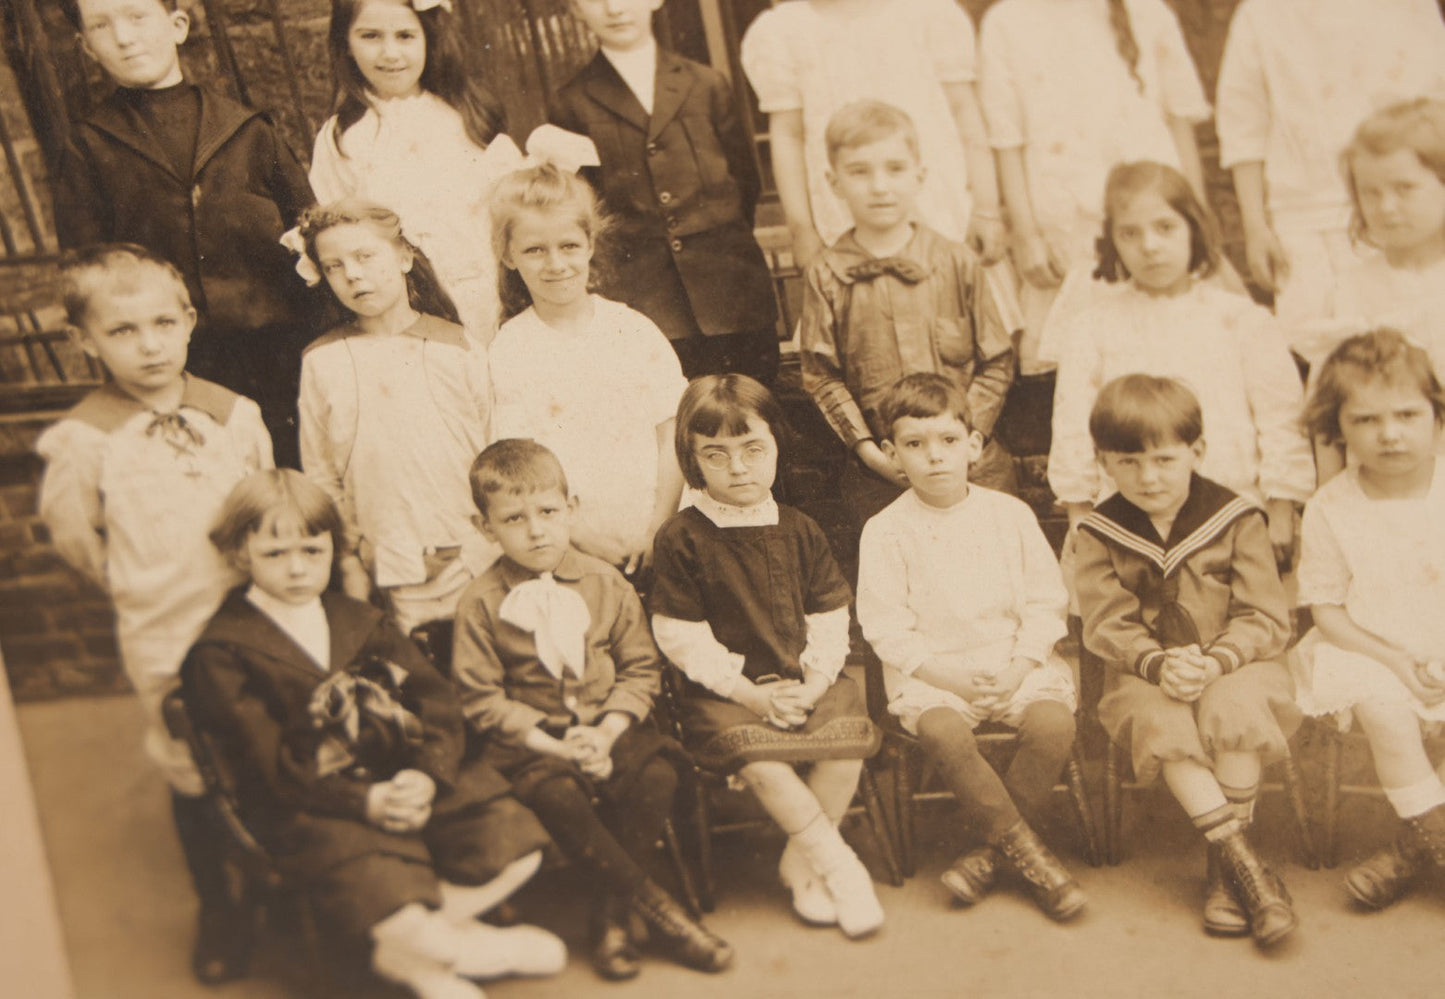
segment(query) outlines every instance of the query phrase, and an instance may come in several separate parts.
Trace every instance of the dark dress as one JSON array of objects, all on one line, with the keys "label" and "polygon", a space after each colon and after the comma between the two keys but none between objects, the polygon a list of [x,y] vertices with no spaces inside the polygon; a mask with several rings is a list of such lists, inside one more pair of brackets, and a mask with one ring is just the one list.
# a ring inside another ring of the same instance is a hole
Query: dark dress
[{"label": "dark dress", "polygon": [[[778,525],[720,528],[694,507],[679,512],[660,529],[654,542],[654,577],[649,611],[678,620],[709,623],[715,638],[731,652],[745,656],[743,675],[755,682],[762,678],[804,679],[799,659],[806,645],[806,616],[847,607],[852,596],[822,531],[808,516],[788,507],[780,507]],[[749,763],[767,760],[787,762],[867,758],[877,751],[881,736],[868,718],[861,691],[851,678],[841,674],[819,701],[804,726],[780,731],[740,704],[722,698],[698,684],[685,680],[683,723],[687,745],[702,765],[725,773]]]}]

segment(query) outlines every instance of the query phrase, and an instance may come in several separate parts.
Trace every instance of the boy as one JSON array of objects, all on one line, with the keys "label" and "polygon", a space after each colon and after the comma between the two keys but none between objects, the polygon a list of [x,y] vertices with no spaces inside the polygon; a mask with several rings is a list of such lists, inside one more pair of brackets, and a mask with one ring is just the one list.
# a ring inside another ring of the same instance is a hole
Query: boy
[{"label": "boy", "polygon": [[1204,928],[1215,935],[1253,935],[1260,944],[1273,944],[1294,929],[1296,919],[1282,882],[1262,864],[1245,838],[1264,763],[1285,758],[1288,738],[1301,721],[1289,672],[1281,662],[1292,625],[1263,513],[1256,505],[1195,472],[1204,453],[1203,421],[1197,397],[1176,380],[1134,373],[1105,384],[1090,415],[1090,430],[1102,465],[1119,490],[1080,522],[1076,537],[1075,583],[1086,647],[1104,660],[1109,672],[1097,715],[1112,740],[1130,748],[1136,777],[1147,784],[1159,773],[1209,844],[1209,886],[1204,909]]},{"label": "boy", "polygon": [[199,980],[214,984],[242,973],[248,944],[239,924],[233,927],[221,854],[223,831],[213,828],[202,785],[185,745],[169,737],[160,710],[188,648],[239,577],[208,541],[212,521],[232,487],[250,472],[272,466],[271,444],[256,404],[226,389],[186,374],[187,345],[196,317],[182,276],[172,265],[137,245],[103,245],[76,253],[62,267],[64,306],[79,345],[106,368],[112,381],[90,393],[37,441],[36,450],[47,463],[38,506],[59,553],[69,564],[108,593],[115,604],[121,658],[147,719],[146,750],[171,784],[175,823],[201,904],[193,967]]},{"label": "boy", "polygon": [[771,386],[780,360],[771,272],[753,234],[754,213],[761,186],[752,149],[726,78],[715,70],[657,47],[650,20],[664,0],[570,0],[571,11],[597,35],[601,51],[557,93],[555,123],[593,139],[602,166],[585,174],[599,190],[616,225],[614,233],[619,250],[615,278],[604,291],[652,319],[670,339],[687,378],[737,371]]},{"label": "boy", "polygon": [[677,961],[699,970],[720,972],[731,962],[732,949],[698,923],[649,876],[639,860],[650,852],[670,814],[678,776],[671,759],[681,751],[647,722],[660,687],[661,663],[638,596],[621,574],[604,562],[570,547],[571,520],[576,506],[560,464],[551,451],[531,440],[505,439],[488,446],[475,461],[469,475],[482,531],[502,549],[498,560],[464,590],[456,614],[453,667],[467,720],[487,741],[481,757],[512,780],[514,794],[535,813],[566,855],[583,868],[600,890],[594,918],[593,965],[602,978],[621,981],[639,974],[639,959],[626,930],[630,910],[637,912]]},{"label": "boy", "polygon": [[189,19],[174,0],[67,0],[65,7],[87,51],[117,88],[73,129],[55,184],[57,234],[65,248],[114,241],[137,243],[178,266],[201,316],[190,355],[191,371],[259,401],[282,463],[298,467],[295,419],[301,348],[310,329],[305,285],[295,276],[291,254],[277,241],[314,199],[304,171],[267,116],[183,79],[178,49],[188,33]]},{"label": "boy", "polygon": [[830,166],[829,183],[851,211],[855,226],[814,261],[807,271],[800,334],[803,385],[856,460],[846,464],[841,487],[845,501],[859,526],[895,499],[909,481],[879,446],[890,430],[881,417],[881,397],[901,376],[919,371],[944,375],[967,396],[973,423],[985,445],[974,467],[974,481],[1012,493],[1016,484],[1011,458],[998,442],[989,440],[1015,371],[1010,332],[976,257],[967,247],[947,240],[912,217],[924,174],[915,127],[908,115],[885,102],[861,101],[841,108],[830,121],[825,136]]},{"label": "boy", "polygon": [[[916,373],[903,378],[879,400],[884,452],[897,463],[911,488],[865,524],[861,542],[857,611],[862,630],[883,663],[890,710],[938,764],[985,845],[964,854],[943,876],[944,885],[964,904],[978,903],[994,884],[997,867],[1004,862],[1021,874],[1032,897],[1049,916],[1062,921],[1079,913],[1086,903],[1083,891],[1032,830],[1073,746],[1075,698],[1071,668],[1052,651],[1064,633],[1067,597],[1055,558],[1029,507],[1013,497],[969,483],[970,467],[983,450],[962,389],[943,375]],[[1000,722],[1019,731],[1018,750],[1002,779],[981,755],[972,731],[983,722]]]}]

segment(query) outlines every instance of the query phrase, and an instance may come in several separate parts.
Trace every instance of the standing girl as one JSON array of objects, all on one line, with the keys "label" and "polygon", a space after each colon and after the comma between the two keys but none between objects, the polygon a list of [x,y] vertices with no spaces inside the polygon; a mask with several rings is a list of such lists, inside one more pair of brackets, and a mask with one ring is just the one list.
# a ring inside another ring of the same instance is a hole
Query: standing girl
[{"label": "standing girl", "polygon": [[1050,329],[1044,338],[1045,320],[1066,273],[1089,259],[1103,213],[1098,197],[1110,168],[1121,162],[1149,159],[1181,169],[1198,195],[1203,196],[1203,173],[1192,127],[1209,116],[1209,107],[1174,13],[1160,0],[1002,0],[986,12],[980,30],[980,96],[991,142],[998,155],[999,187],[1013,229],[1015,265],[1024,280],[1020,296],[1026,333],[1020,351],[1021,373],[1033,373],[1056,363],[1063,343]]},{"label": "standing girl", "polygon": [[1192,388],[1201,404],[1208,447],[1200,467],[1201,474],[1267,505],[1271,538],[1281,555],[1292,545],[1294,504],[1308,498],[1315,484],[1308,444],[1297,423],[1303,402],[1298,373],[1268,313],[1245,298],[1206,280],[1219,264],[1217,227],[1183,175],[1161,163],[1143,162],[1116,166],[1109,174],[1103,200],[1105,215],[1096,275],[1106,283],[1076,309],[1057,317],[1064,351],[1058,367],[1048,481],[1074,524],[1115,488],[1097,466],[1088,419],[1101,386],[1122,375],[1136,372],[1177,379]]},{"label": "standing girl", "polygon": [[336,90],[336,113],[324,123],[316,139],[309,179],[320,203],[355,195],[383,204],[401,216],[408,239],[431,258],[444,287],[454,299],[469,335],[486,346],[497,326],[496,265],[488,235],[488,202],[496,179],[521,165],[522,153],[505,133],[502,106],[469,72],[450,0],[333,0],[328,42]]},{"label": "standing girl", "polygon": [[[688,746],[705,767],[739,775],[789,838],[778,871],[801,918],[813,924],[837,924],[850,937],[864,936],[882,926],[883,913],[866,870],[836,829],[855,793],[863,761],[877,750],[880,736],[868,718],[858,686],[841,672],[848,650],[850,593],[820,528],[801,512],[776,504],[770,491],[776,477],[781,410],[772,395],[753,379],[732,374],[699,378],[689,385],[679,408],[675,448],[689,484],[700,491],[693,506],[678,513],[659,532],[650,607],[655,637],[664,655],[688,677],[682,719]],[[805,780],[793,768],[799,761],[813,764]]]},{"label": "standing girl", "polygon": [[1445,770],[1432,767],[1422,742],[1422,724],[1445,722],[1445,620],[1445,474],[1436,456],[1445,414],[1445,395],[1423,350],[1395,331],[1381,330],[1348,338],[1326,359],[1305,416],[1312,433],[1344,444],[1349,460],[1348,469],[1323,485],[1305,510],[1298,601],[1311,609],[1316,627],[1297,647],[1297,697],[1307,714],[1337,714],[1346,725],[1352,712],[1370,742],[1379,781],[1403,824],[1395,843],[1351,871],[1345,882],[1350,895],[1369,908],[1383,908],[1403,895],[1421,873],[1445,868]]},{"label": "standing girl", "polygon": [[554,452],[565,469],[579,506],[571,535],[576,547],[633,575],[649,560],[656,529],[677,509],[683,481],[671,448],[676,404],[685,386],[677,356],[658,327],[639,312],[590,292],[593,254],[603,223],[594,192],[584,181],[549,164],[513,173],[498,185],[492,208],[492,234],[496,255],[505,268],[499,281],[506,320],[491,350],[491,374],[495,398],[494,425],[497,438],[533,438]]},{"label": "standing girl", "polygon": [[397,214],[374,203],[347,200],[309,210],[300,223],[306,253],[300,268],[324,278],[349,320],[314,342],[303,357],[299,406],[302,462],[307,475],[321,485],[342,510],[348,527],[339,561],[346,593],[364,600],[373,581],[385,591],[394,620],[404,632],[432,619],[453,617],[461,590],[494,559],[496,551],[473,524],[467,468],[488,440],[489,391],[484,349],[466,339],[454,308],[424,254],[404,238]]},{"label": "standing girl", "polygon": [[505,779],[487,765],[463,762],[464,725],[454,691],[412,643],[370,606],[327,590],[344,527],[339,511],[323,491],[293,470],[257,472],[240,482],[227,498],[211,536],[216,546],[250,581],[228,596],[188,654],[181,673],[188,709],[199,727],[212,735],[240,779],[236,790],[249,825],[284,870],[304,881],[321,917],[349,940],[372,943],[372,967],[380,976],[408,987],[422,999],[481,999],[482,993],[466,979],[558,972],[566,961],[560,940],[536,927],[492,928],[474,919],[509,895],[537,870],[546,836],[534,817],[509,796]]}]

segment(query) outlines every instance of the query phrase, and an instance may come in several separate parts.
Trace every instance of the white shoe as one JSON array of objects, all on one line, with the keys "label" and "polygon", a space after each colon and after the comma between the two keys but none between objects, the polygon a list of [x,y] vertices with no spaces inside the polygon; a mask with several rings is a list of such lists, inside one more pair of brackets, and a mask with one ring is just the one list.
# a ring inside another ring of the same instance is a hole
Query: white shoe
[{"label": "white shoe", "polygon": [[866,936],[880,929],[884,920],[884,913],[877,899],[872,880],[866,868],[855,856],[850,854],[850,862],[839,864],[822,876],[824,883],[836,909],[838,925],[847,936],[855,939]]},{"label": "white shoe", "polygon": [[454,942],[451,938],[451,927],[438,917],[419,906],[409,906],[373,927],[372,968],[379,977],[410,989],[420,999],[486,999],[483,991],[471,982],[457,976],[454,967]]},{"label": "white shoe", "polygon": [[455,927],[457,942],[455,969],[457,974],[469,979],[491,979],[506,976],[548,976],[557,974],[565,968],[567,957],[566,947],[558,937],[547,931],[530,925],[522,925],[500,928],[477,922]]},{"label": "white shoe", "polygon": [[791,890],[793,909],[806,924],[817,926],[829,926],[838,924],[837,908],[827,888],[803,852],[790,838],[779,862],[779,877],[784,887]]}]

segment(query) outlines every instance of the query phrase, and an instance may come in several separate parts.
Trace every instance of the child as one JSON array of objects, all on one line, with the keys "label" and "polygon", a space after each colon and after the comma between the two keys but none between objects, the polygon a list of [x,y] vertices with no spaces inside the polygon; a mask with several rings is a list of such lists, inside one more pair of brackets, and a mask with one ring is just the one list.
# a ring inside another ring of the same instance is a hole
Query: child
[{"label": "child", "polygon": [[1300,722],[1289,673],[1280,661],[1290,634],[1289,610],[1263,518],[1256,505],[1197,473],[1204,451],[1203,418],[1198,400],[1180,381],[1133,373],[1104,385],[1090,415],[1090,429],[1101,462],[1120,490],[1082,520],[1076,540],[1075,588],[1082,614],[1084,646],[1104,660],[1108,673],[1097,715],[1112,740],[1129,748],[1137,778],[1147,784],[1162,772],[1166,784],[1209,844],[1208,890],[1204,908],[1204,929],[1219,936],[1251,934],[1262,947],[1280,942],[1298,923],[1283,883],[1256,854],[1246,836],[1263,765],[1288,755],[1288,738]]},{"label": "child", "polygon": [[322,125],[315,142],[310,178],[320,202],[358,196],[384,205],[400,215],[407,238],[431,258],[443,285],[455,302],[469,336],[485,347],[498,326],[497,269],[488,230],[490,193],[499,178],[522,164],[522,152],[504,132],[503,107],[471,74],[451,2],[419,0],[332,0],[328,44],[336,93],[336,113]]},{"label": "child", "polygon": [[570,10],[597,35],[601,51],[557,93],[556,122],[595,141],[602,166],[596,177],[606,207],[616,223],[617,271],[608,285],[618,299],[650,318],[670,339],[687,377],[737,370],[770,384],[778,373],[779,349],[771,271],[753,235],[754,213],[761,185],[751,145],[726,76],[711,68],[658,48],[651,29],[651,16],[664,0],[570,0]]},{"label": "child", "polygon": [[1316,627],[1298,647],[1299,701],[1311,715],[1338,714],[1346,724],[1351,712],[1370,742],[1379,781],[1403,824],[1395,843],[1351,871],[1345,883],[1350,895],[1369,909],[1383,908],[1403,896],[1422,874],[1445,867],[1445,770],[1432,767],[1422,742],[1422,726],[1445,722],[1445,628],[1440,611],[1445,595],[1445,478],[1436,457],[1445,415],[1445,396],[1424,350],[1394,331],[1381,330],[1348,338],[1326,359],[1306,415],[1312,433],[1343,444],[1350,460],[1346,471],[1324,484],[1305,509],[1298,601],[1311,609]]},{"label": "child", "polygon": [[677,400],[685,387],[677,357],[658,328],[645,315],[589,291],[594,249],[604,224],[594,194],[586,182],[549,164],[514,173],[498,185],[492,208],[492,234],[498,258],[505,266],[501,289],[507,320],[491,350],[495,436],[533,438],[555,452],[568,474],[578,506],[571,537],[578,548],[634,575],[648,563],[656,529],[677,509],[683,481],[671,445]]},{"label": "child", "polygon": [[615,568],[570,548],[571,499],[563,469],[551,451],[531,440],[507,439],[487,447],[471,467],[471,485],[484,530],[502,548],[502,557],[466,590],[458,613],[453,661],[466,717],[478,733],[489,737],[481,757],[511,779],[515,795],[536,813],[563,851],[600,890],[594,921],[593,965],[604,980],[625,980],[639,974],[639,959],[626,930],[629,911],[637,912],[679,962],[702,971],[719,972],[731,962],[731,948],[689,917],[683,908],[647,875],[644,864],[672,810],[678,749],[648,722],[659,689],[660,663],[639,598]]},{"label": "child", "polygon": [[1350,193],[1341,181],[1338,158],[1357,124],[1373,111],[1392,102],[1420,95],[1445,96],[1445,28],[1437,4],[1422,0],[1246,0],[1233,13],[1216,88],[1222,166],[1232,170],[1243,226],[1249,269],[1256,285],[1275,294],[1275,310],[1292,335],[1306,320],[1318,318],[1340,273],[1358,259],[1349,239]]},{"label": "child", "polygon": [[1019,361],[1025,374],[1043,370],[1055,363],[1063,343],[1044,323],[1062,281],[1071,270],[1089,259],[1101,219],[1098,197],[1108,170],[1118,163],[1147,158],[1180,168],[1202,199],[1203,173],[1193,128],[1209,117],[1209,107],[1175,15],[1161,0],[1004,0],[987,9],[980,28],[980,96],[991,142],[998,155],[999,186],[1013,228],[1015,264],[1024,281],[1021,292],[1025,331]]},{"label": "child", "polygon": [[373,579],[386,595],[395,624],[405,633],[430,620],[452,618],[461,591],[496,555],[472,523],[465,467],[488,440],[489,388],[484,350],[465,336],[456,311],[424,254],[404,237],[397,214],[379,205],[351,198],[307,211],[300,226],[306,252],[299,267],[322,276],[350,320],[317,340],[304,354],[301,381],[301,449],[304,469],[337,503],[347,521],[346,544],[337,555],[345,593],[366,600]]},{"label": "child", "polygon": [[228,496],[211,535],[215,545],[250,581],[229,595],[192,648],[181,671],[188,709],[199,728],[211,734],[237,774],[236,792],[248,823],[281,869],[304,881],[319,916],[347,942],[371,941],[373,970],[424,999],[483,999],[467,979],[560,972],[567,956],[560,939],[533,927],[492,928],[474,920],[525,882],[539,866],[545,835],[533,817],[507,796],[506,782],[485,764],[463,764],[464,724],[451,685],[377,609],[327,589],[345,524],[327,494],[295,470],[254,473]]},{"label": "child", "polygon": [[[1053,650],[1064,634],[1067,597],[1055,558],[1029,507],[1012,497],[968,483],[969,465],[982,451],[982,437],[972,429],[965,396],[950,380],[936,374],[905,375],[882,399],[881,416],[888,430],[882,446],[908,479],[910,489],[865,525],[861,542],[857,614],[865,636],[883,662],[890,711],[938,763],[985,845],[960,857],[942,877],[945,884],[962,903],[975,904],[992,888],[999,864],[1005,861],[1026,878],[1030,893],[1049,916],[1063,921],[1081,912],[1087,900],[1079,886],[1033,831],[1073,745],[1076,700],[1071,669]],[[972,731],[983,721],[997,721],[1019,730],[1019,748],[1002,780],[980,753]]]},{"label": "child", "polygon": [[917,126],[916,154],[926,169],[917,198],[917,216],[955,242],[968,241],[991,263],[1006,252],[994,172],[974,85],[974,31],[966,13],[952,0],[811,0],[777,5],[760,13],[743,36],[740,60],[768,119],[773,171],[799,267],[807,268],[818,254],[838,240],[854,222],[828,176],[836,167],[824,136],[831,117],[845,105],[863,99],[883,100],[903,110]]},{"label": "child", "polygon": [[1245,298],[1206,280],[1220,261],[1216,225],[1183,176],[1164,164],[1145,162],[1120,165],[1111,170],[1104,193],[1105,221],[1099,245],[1099,277],[1108,282],[1079,309],[1061,318],[1063,353],[1057,376],[1048,477],[1057,498],[1066,506],[1073,526],[1114,487],[1099,471],[1088,429],[1090,414],[1101,386],[1122,374],[1139,372],[1181,379],[1199,396],[1210,447],[1202,457],[1201,473],[1267,507],[1270,537],[1283,558],[1293,545],[1294,503],[1306,500],[1315,485],[1308,444],[1297,422],[1304,403],[1298,373],[1269,314]]},{"label": "child", "polygon": [[277,241],[313,198],[305,173],[268,116],[183,79],[177,48],[187,37],[189,18],[174,0],[67,0],[65,7],[86,49],[117,89],[73,128],[58,174],[55,193],[56,228],[62,247],[80,247],[102,242],[136,242],[179,268],[200,315],[188,358],[190,371],[257,400],[282,463],[297,465],[295,404],[300,351],[311,329],[306,292],[291,271],[290,260]]},{"label": "child", "polygon": [[[991,435],[1014,372],[1013,342],[975,254],[912,218],[924,173],[917,134],[908,115],[890,105],[869,101],[844,106],[828,124],[829,183],[854,217],[854,224],[807,269],[800,336],[803,385],[855,459],[846,466],[841,491],[858,526],[895,499],[907,485],[906,479],[878,444],[890,431],[878,415],[881,397],[899,377],[919,370],[947,375],[968,397],[975,427],[986,438]],[[1012,459],[997,441],[990,440],[975,470],[975,482],[1012,493],[1015,486]]]},{"label": "child", "polygon": [[[690,750],[709,770],[738,774],[789,838],[778,868],[781,881],[792,892],[794,909],[809,924],[837,924],[848,937],[866,936],[882,926],[883,916],[867,871],[836,829],[854,796],[864,760],[878,750],[880,735],[869,720],[857,684],[841,672],[849,648],[849,591],[819,526],[798,511],[777,505],[771,494],[779,458],[780,406],[764,387],[743,375],[697,378],[684,393],[677,418],[676,453],[689,485],[699,491],[694,505],[676,514],[659,532],[650,607],[655,637],[665,657],[687,677],[682,720]],[[812,763],[805,779],[793,769],[800,762]]]},{"label": "child", "polygon": [[38,506],[56,549],[70,565],[109,594],[116,607],[116,628],[122,661],[146,718],[145,748],[171,785],[174,819],[201,904],[192,966],[198,979],[212,985],[243,973],[247,944],[231,913],[219,829],[213,828],[201,781],[184,743],[170,738],[160,709],[188,649],[237,577],[206,541],[211,522],[233,485],[249,473],[272,465],[271,443],[256,404],[210,382],[186,374],[187,343],[197,320],[184,278],[175,267],[140,246],[113,243],[75,252],[62,265],[64,305],[79,346],[102,363],[110,377],[39,438],[35,450],[47,463]]}]

